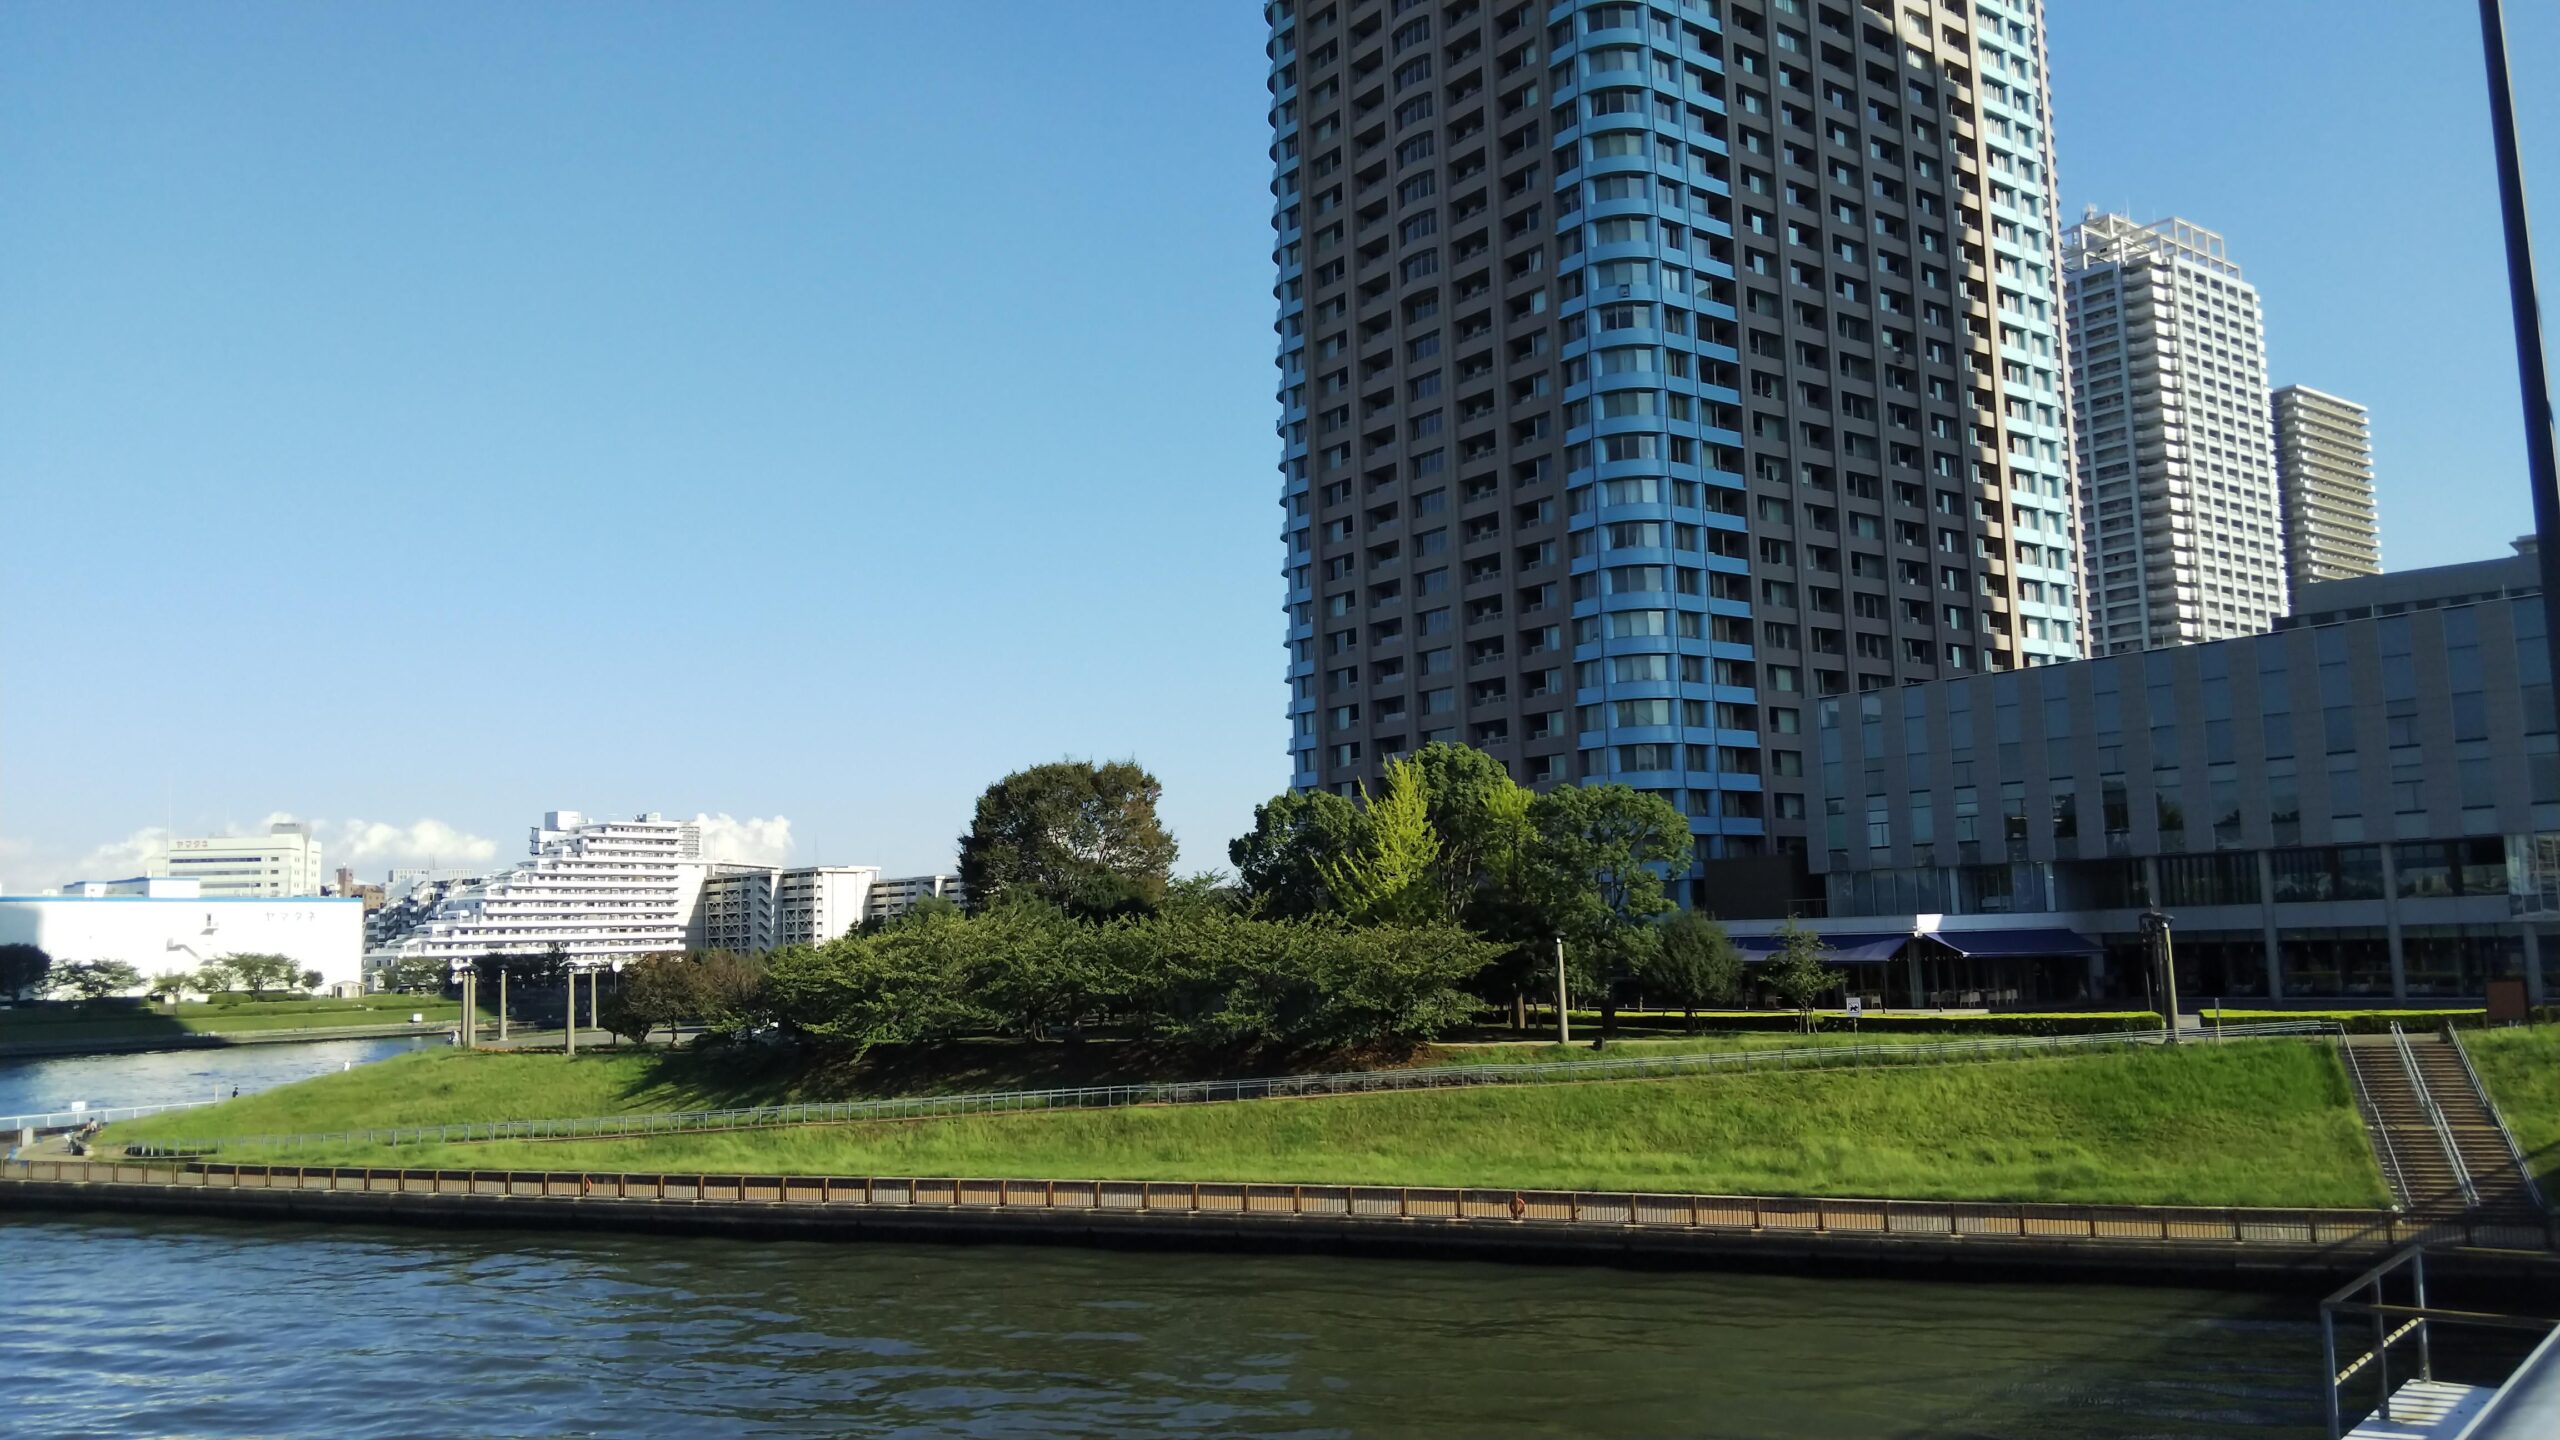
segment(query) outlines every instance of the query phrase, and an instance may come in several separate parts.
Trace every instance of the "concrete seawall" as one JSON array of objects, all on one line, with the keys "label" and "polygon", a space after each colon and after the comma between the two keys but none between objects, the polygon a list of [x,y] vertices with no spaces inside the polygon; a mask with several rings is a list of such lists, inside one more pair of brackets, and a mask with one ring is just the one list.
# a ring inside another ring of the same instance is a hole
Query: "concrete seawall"
[{"label": "concrete seawall", "polygon": [[323,1027],[212,1032],[184,1032],[104,1038],[0,1041],[0,1059],[34,1058],[220,1048],[255,1045],[445,1035],[455,1029],[452,1020],[417,1024]]},{"label": "concrete seawall", "polygon": [[763,1237],[988,1241],[1217,1250],[1289,1250],[1667,1265],[1830,1267],[1863,1272],[2078,1274],[2255,1283],[2348,1276],[2416,1238],[2515,1248],[2547,1248],[2551,1232],[2417,1223],[2387,1212],[2025,1205],[1367,1187],[865,1177],[650,1175],[203,1165],[183,1169],[25,1160],[0,1166],[0,1209],[134,1211],[295,1220],[475,1227],[612,1229]]}]

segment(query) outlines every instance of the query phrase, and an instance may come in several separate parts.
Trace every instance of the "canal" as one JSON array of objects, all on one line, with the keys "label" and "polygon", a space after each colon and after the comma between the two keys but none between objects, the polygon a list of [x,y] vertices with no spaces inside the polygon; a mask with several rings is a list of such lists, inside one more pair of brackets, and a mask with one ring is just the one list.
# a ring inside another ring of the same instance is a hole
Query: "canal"
[{"label": "canal", "polygon": [[210,1099],[237,1089],[252,1092],[425,1047],[447,1045],[442,1036],[406,1037],[250,1045],[102,1055],[0,1059],[0,1117],[64,1110],[77,1100],[92,1108],[165,1104]]},{"label": "canal", "polygon": [[[0,1429],[15,1437],[123,1434],[779,1436],[1705,1436],[1805,1440],[1941,1437],[2309,1436],[2318,1433],[2318,1333],[2312,1298],[2164,1287],[1991,1283],[1308,1257],[1180,1255],[997,1246],[773,1243],[638,1236],[258,1225],[214,1220],[0,1216]],[[19,1062],[0,1067],[0,1111],[147,1102],[272,1084],[401,1051],[408,1040]]]}]

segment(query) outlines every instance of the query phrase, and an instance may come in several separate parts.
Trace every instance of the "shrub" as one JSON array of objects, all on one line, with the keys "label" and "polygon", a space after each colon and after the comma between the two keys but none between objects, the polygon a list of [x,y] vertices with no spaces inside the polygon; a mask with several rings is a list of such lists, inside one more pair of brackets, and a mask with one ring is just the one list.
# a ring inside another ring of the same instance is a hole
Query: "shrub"
[{"label": "shrub", "polygon": [[[2111,1011],[2107,1012],[2021,1012],[1979,1015],[1866,1014],[1857,1024],[1858,1031],[1906,1034],[1989,1035],[2063,1035],[2135,1032],[2162,1029],[2162,1016],[2152,1011]],[[1720,1031],[1797,1031],[1803,1028],[1797,1013],[1770,1011],[1700,1012],[1699,1030],[1709,1033]],[[1846,1015],[1834,1012],[1817,1012],[1813,1017],[1815,1030],[1844,1031],[1852,1028]],[[1680,1011],[1660,1012],[1621,1012],[1658,1014],[1666,1021],[1678,1019]]]},{"label": "shrub", "polygon": [[2199,1012],[2209,1024],[2218,1018],[2221,1023],[2234,1025],[2286,1020],[2338,1021],[2349,1033],[2365,1034],[2386,1032],[2395,1020],[2404,1030],[2432,1032],[2448,1022],[2465,1028],[2476,1027],[2484,1023],[2485,1011],[2479,1008],[2312,1010],[2242,1010],[2226,1008]]}]

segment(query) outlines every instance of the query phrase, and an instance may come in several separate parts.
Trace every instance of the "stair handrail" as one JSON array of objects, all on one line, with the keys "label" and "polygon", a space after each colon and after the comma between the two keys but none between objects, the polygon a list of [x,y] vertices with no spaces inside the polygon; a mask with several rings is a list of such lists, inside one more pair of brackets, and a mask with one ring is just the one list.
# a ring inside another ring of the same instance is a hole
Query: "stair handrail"
[{"label": "stair handrail", "polygon": [[2479,1198],[2448,1123],[2437,1104],[2416,1062],[2406,1034],[2396,1019],[2390,1022],[2390,1032],[2414,1094],[2438,1140],[2457,1185],[2466,1210],[2479,1208]]},{"label": "stair handrail", "polygon": [[2444,1036],[2458,1058],[2470,1087],[2515,1166],[2528,1198],[2538,1211],[2548,1214],[2549,1206],[2518,1143],[2498,1106],[2487,1090],[2455,1027],[2448,1021],[2443,1028]]},{"label": "stair handrail", "polygon": [[2378,1138],[2383,1162],[2388,1171],[2387,1179],[2397,1201],[2395,1208],[2405,1209],[2414,1196],[2399,1161],[2387,1122],[2373,1100],[2353,1044],[2343,1030],[2336,1038],[2354,1089],[2358,1105],[2372,1135]]}]

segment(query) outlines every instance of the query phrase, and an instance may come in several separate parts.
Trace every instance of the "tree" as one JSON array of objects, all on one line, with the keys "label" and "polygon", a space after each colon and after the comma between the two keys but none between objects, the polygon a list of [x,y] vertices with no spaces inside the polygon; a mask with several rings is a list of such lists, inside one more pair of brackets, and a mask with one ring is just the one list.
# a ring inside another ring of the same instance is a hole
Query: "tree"
[{"label": "tree", "polygon": [[229,992],[237,982],[237,972],[228,958],[216,958],[202,963],[192,976],[194,987],[206,996]]},{"label": "tree", "polygon": [[1441,898],[1441,914],[1465,918],[1482,893],[1515,864],[1527,837],[1527,813],[1534,793],[1514,782],[1502,762],[1479,749],[1443,741],[1432,741],[1409,758],[1424,795],[1429,822],[1442,843],[1432,868],[1432,881]]},{"label": "tree", "polygon": [[448,967],[446,962],[429,956],[404,954],[394,957],[384,971],[384,982],[389,989],[402,992],[441,991],[447,979]]},{"label": "tree", "polygon": [[1014,772],[988,788],[978,801],[971,830],[961,838],[958,867],[973,910],[984,910],[1011,897],[1028,895],[1085,918],[1152,912],[1163,900],[1178,847],[1157,816],[1162,785],[1136,762],[1058,761]]},{"label": "tree", "polygon": [[1677,909],[1660,923],[1657,943],[1641,975],[1648,996],[1683,1008],[1686,1028],[1694,1033],[1698,1008],[1731,1003],[1741,989],[1742,958],[1719,922],[1697,910]]},{"label": "tree", "polygon": [[96,960],[70,963],[56,967],[51,984],[57,992],[69,994],[83,1003],[94,1003],[140,988],[145,982],[136,966],[120,960]]},{"label": "tree", "polygon": [[146,993],[150,998],[165,1003],[175,1003],[182,994],[196,986],[197,978],[194,974],[184,971],[169,971],[154,977]]},{"label": "tree", "polygon": [[1440,917],[1439,893],[1431,884],[1433,867],[1441,852],[1440,840],[1429,818],[1420,769],[1409,761],[1388,761],[1384,792],[1373,796],[1363,784],[1360,842],[1351,852],[1319,862],[1319,875],[1343,915],[1364,923],[1426,923]]},{"label": "tree", "polygon": [[299,980],[301,988],[307,992],[316,992],[326,983],[324,974],[316,968],[302,971]]},{"label": "tree", "polygon": [[1254,830],[1230,842],[1228,853],[1246,903],[1254,914],[1275,918],[1303,917],[1328,912],[1334,905],[1322,879],[1322,867],[1348,853],[1359,842],[1360,816],[1352,801],[1331,792],[1285,792],[1256,807]]},{"label": "tree", "polygon": [[1547,934],[1563,938],[1578,982],[1599,994],[1603,1012],[1602,1043],[1615,1027],[1615,981],[1640,969],[1654,945],[1653,919],[1673,907],[1665,892],[1663,868],[1688,865],[1692,843],[1687,818],[1661,796],[1615,784],[1559,788],[1539,797],[1529,806],[1530,844],[1526,865],[1528,888]]},{"label": "tree", "polygon": [[267,989],[291,986],[300,973],[301,967],[292,958],[275,953],[254,952],[227,956],[223,961],[239,984],[248,989],[253,999],[261,998]]},{"label": "tree", "polygon": [[1822,964],[1822,945],[1819,936],[1790,919],[1777,933],[1778,949],[1759,978],[1784,1002],[1799,1011],[1805,1030],[1811,1031],[1811,1011],[1819,997],[1843,983],[1845,975]]},{"label": "tree", "polygon": [[602,1024],[615,1035],[639,1044],[658,1028],[674,1026],[697,1015],[700,1009],[695,967],[684,954],[657,954],[638,957],[617,974],[615,985],[600,1007]]},{"label": "tree", "polygon": [[40,995],[47,990],[49,977],[54,964],[52,957],[39,946],[29,943],[18,942],[0,945],[0,998],[14,999],[24,996]]}]

